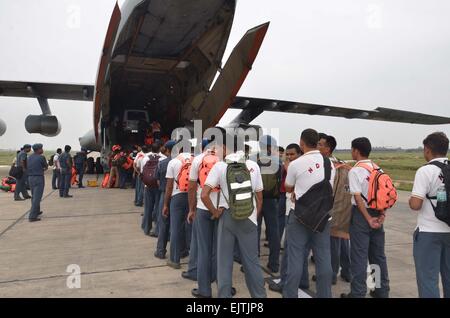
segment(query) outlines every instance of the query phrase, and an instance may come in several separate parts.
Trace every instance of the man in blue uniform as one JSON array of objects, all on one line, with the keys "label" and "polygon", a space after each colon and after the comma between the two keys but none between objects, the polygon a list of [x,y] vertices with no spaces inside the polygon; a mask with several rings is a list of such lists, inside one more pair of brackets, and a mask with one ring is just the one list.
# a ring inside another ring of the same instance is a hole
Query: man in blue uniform
[{"label": "man in blue uniform", "polygon": [[43,155],[43,144],[35,144],[32,146],[34,153],[28,157],[27,167],[28,179],[32,195],[31,208],[29,214],[29,221],[31,222],[40,221],[39,215],[43,213],[40,209],[40,203],[42,198],[45,185],[44,175],[44,171],[48,169],[48,165],[46,160]]},{"label": "man in blue uniform", "polygon": [[[30,199],[31,197],[28,192],[26,188],[27,172],[27,153],[29,153],[31,149],[31,145],[25,144],[22,149],[17,155],[16,160],[16,167],[20,168],[22,172],[21,176],[16,178],[16,186],[14,196],[14,201],[22,201],[26,199]],[[20,197],[20,193],[22,193],[23,198]]]},{"label": "man in blue uniform", "polygon": [[67,145],[66,145],[64,149],[65,151],[61,155],[59,158],[59,162],[61,170],[61,179],[59,187],[60,195],[60,197],[65,198],[70,198],[73,196],[68,194],[69,192],[70,185],[72,173],[73,160],[70,154],[71,148],[71,146]]},{"label": "man in blue uniform", "polygon": [[76,154],[73,159],[77,173],[79,176],[79,185],[78,183],[79,188],[84,188],[83,183],[83,179],[84,173],[86,169],[87,163],[87,151],[85,148],[81,148],[81,151],[76,153]]}]

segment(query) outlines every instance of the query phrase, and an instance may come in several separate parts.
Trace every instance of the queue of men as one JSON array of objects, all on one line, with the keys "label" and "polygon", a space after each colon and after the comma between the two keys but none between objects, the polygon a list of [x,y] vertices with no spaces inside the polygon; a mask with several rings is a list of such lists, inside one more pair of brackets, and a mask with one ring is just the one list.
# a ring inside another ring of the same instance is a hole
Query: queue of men
[{"label": "queue of men", "polygon": [[[286,298],[297,298],[299,289],[309,289],[308,261],[312,252],[314,258],[316,291],[317,297],[332,298],[332,285],[336,284],[338,277],[350,284],[349,293],[341,294],[342,298],[364,298],[367,293],[367,267],[376,272],[376,287],[369,295],[376,298],[389,298],[390,284],[385,247],[384,223],[397,199],[397,193],[389,176],[370,159],[372,147],[369,139],[362,137],[354,139],[351,144],[352,164],[340,160],[333,155],[337,143],[334,137],[309,129],[302,131],[299,144],[289,144],[284,151],[285,160],[280,163],[279,148],[273,136],[261,136],[259,145],[265,155],[251,161],[247,152],[239,151],[233,137],[221,129],[221,143],[214,139],[202,141],[202,153],[195,156],[193,150],[181,152],[177,149],[180,143],[170,140],[163,144],[158,142],[140,147],[131,165],[135,176],[135,206],[144,206],[141,227],[145,235],[157,238],[157,246],[153,256],[167,260],[167,266],[177,270],[181,268],[181,259],[190,256],[187,270],[181,273],[182,278],[198,282],[191,292],[197,298],[212,298],[212,284],[217,283],[218,297],[231,297],[237,292],[232,283],[233,262],[237,261],[242,264],[246,284],[251,296],[257,298],[266,297],[263,270],[271,274],[280,273],[280,281],[268,280],[269,289],[279,292]],[[417,228],[414,234],[414,260],[420,297],[440,297],[439,282],[440,276],[445,298],[450,298],[450,212],[448,198],[450,187],[450,171],[447,155],[450,143],[445,133],[432,133],[423,140],[424,156],[428,163],[417,171],[409,204],[411,209],[418,212]],[[17,180],[15,198],[30,198],[23,185],[27,177],[32,195],[32,205],[29,216],[30,222],[39,221],[41,199],[44,187],[43,173],[48,167],[41,144],[25,145],[17,156],[16,165],[23,173]],[[58,171],[53,173],[53,177],[59,180],[60,197],[69,197],[70,173],[73,163],[69,145],[52,157]],[[268,262],[263,268],[260,263],[260,238],[264,219],[269,250]],[[112,161],[116,160],[121,148],[114,148]],[[27,158],[27,154],[32,147],[34,153]]]},{"label": "queue of men", "polygon": [[[350,285],[349,293],[341,294],[343,298],[367,297],[367,267],[379,271],[375,288],[369,295],[376,298],[389,298],[390,286],[385,248],[385,234],[383,225],[389,210],[397,199],[397,194],[390,178],[370,158],[371,142],[363,137],[354,139],[351,144],[354,166],[333,156],[337,143],[334,137],[308,129],[301,134],[300,143],[288,145],[285,150],[285,160],[275,169],[264,171],[278,157],[280,148],[273,137],[263,136],[260,140],[260,148],[264,148],[266,156],[259,156],[255,161],[249,160],[248,152],[240,152],[227,143],[219,144],[206,140],[202,142],[203,152],[197,156],[187,151],[170,158],[171,150],[177,144],[173,141],[144,150],[136,158],[135,165],[140,176],[147,179],[143,186],[143,191],[136,187],[136,206],[144,192],[144,213],[142,227],[144,234],[157,237],[158,241],[154,256],[161,259],[168,258],[167,265],[175,269],[181,269],[180,259],[189,255],[188,269],[180,275],[199,284],[191,292],[194,297],[207,298],[212,296],[212,283],[217,282],[218,297],[231,297],[236,293],[231,280],[234,260],[241,263],[251,297],[266,297],[263,270],[271,274],[280,273],[280,281],[268,280],[269,288],[291,298],[298,298],[298,289],[309,289],[308,259],[312,251],[316,270],[312,278],[316,285],[316,297],[332,297],[331,289],[339,277]],[[420,297],[439,297],[438,277],[441,273],[444,297],[450,297],[449,241],[450,226],[435,217],[433,210],[436,191],[442,185],[444,168],[430,163],[418,171],[410,204],[412,209],[419,210],[418,229],[415,234],[414,253]],[[448,148],[448,139],[443,133],[435,133],[424,139],[425,159],[438,161],[445,165]],[[268,262],[262,268],[259,260],[261,225],[264,219],[269,250]],[[374,202],[373,177],[385,186],[378,193],[386,202]],[[317,207],[319,201],[330,209]],[[427,257],[432,246],[434,258]],[[167,241],[171,247],[167,256]],[[224,131],[223,141],[229,137]],[[323,213],[321,220],[314,217]],[[139,162],[147,157],[145,165]],[[315,213],[304,213],[308,209]]]}]

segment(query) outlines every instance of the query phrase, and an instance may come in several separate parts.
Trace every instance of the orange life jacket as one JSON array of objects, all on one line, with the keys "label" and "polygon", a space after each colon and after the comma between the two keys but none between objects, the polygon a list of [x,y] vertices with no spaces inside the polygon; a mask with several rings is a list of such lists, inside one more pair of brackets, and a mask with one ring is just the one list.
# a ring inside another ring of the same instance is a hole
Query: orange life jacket
[{"label": "orange life jacket", "polygon": [[75,167],[73,165],[72,170],[71,185],[73,185],[78,184],[77,177],[77,172]]},{"label": "orange life jacket", "polygon": [[391,178],[386,174],[374,163],[372,163],[373,167],[368,164],[360,163],[354,166],[361,167],[365,169],[370,172],[369,182],[369,186],[367,198],[362,196],[367,203],[368,207],[382,212],[390,208],[397,202],[398,196],[395,186],[394,186]]},{"label": "orange life jacket", "polygon": [[[198,179],[201,188],[203,188],[210,171],[212,168],[219,160],[218,156],[216,156],[214,152],[210,152],[205,154],[200,165],[199,170],[198,177],[199,175],[199,181]],[[211,191],[216,192],[221,191],[218,187],[214,189]]]},{"label": "orange life jacket", "polygon": [[105,173],[104,176],[102,183],[102,188],[107,188],[109,183],[110,174],[109,173]]},{"label": "orange life jacket", "polygon": [[176,181],[178,185],[179,190],[182,192],[186,192],[188,191],[189,183],[189,178],[191,163],[192,165],[193,156],[191,156],[187,158],[181,154],[176,158],[181,161],[182,165]]},{"label": "orange life jacket", "polygon": [[128,170],[132,168],[133,166],[133,162],[134,162],[131,158],[127,156],[126,159],[126,161],[122,166],[123,169]]},{"label": "orange life jacket", "polygon": [[154,144],[153,143],[153,137],[151,136],[146,136],[145,140],[145,144],[148,145]]}]

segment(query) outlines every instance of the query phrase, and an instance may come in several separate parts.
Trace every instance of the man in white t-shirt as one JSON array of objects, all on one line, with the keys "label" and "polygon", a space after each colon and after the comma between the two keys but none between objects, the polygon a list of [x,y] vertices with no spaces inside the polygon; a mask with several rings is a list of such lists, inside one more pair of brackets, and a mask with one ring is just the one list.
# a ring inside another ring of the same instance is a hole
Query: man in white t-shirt
[{"label": "man in white t-shirt", "polygon": [[53,156],[53,165],[52,184],[52,189],[56,190],[58,187],[59,181],[61,177],[61,172],[59,164],[59,156],[61,155],[62,151],[61,147],[60,149],[59,147],[56,152]]},{"label": "man in white t-shirt", "polygon": [[[201,298],[210,298],[212,293],[211,288],[211,282],[216,280],[217,269],[216,252],[216,244],[217,220],[211,218],[211,215],[201,200],[201,190],[204,185],[207,175],[200,176],[200,173],[206,173],[206,168],[201,168],[207,165],[207,161],[213,162],[213,158],[218,158],[215,154],[215,146],[205,139],[202,143],[203,152],[194,158],[190,172],[190,178],[188,194],[189,208],[188,220],[192,225],[192,234],[189,264],[187,272],[182,273],[182,277],[194,280],[193,277],[198,283],[198,288],[194,288],[191,292],[194,297]],[[216,206],[218,196],[218,192],[211,192],[211,200]],[[208,166],[212,169],[212,163]],[[193,250],[198,253],[192,254]]]},{"label": "man in white t-shirt", "polygon": [[330,240],[331,254],[331,261],[333,272],[333,277],[332,284],[336,285],[339,272],[342,279],[347,282],[351,282],[350,265],[350,243],[348,229],[351,216],[351,196],[348,190],[348,173],[351,167],[334,157],[333,153],[337,145],[336,139],[332,136],[323,133],[319,133],[319,138],[318,148],[323,155],[329,158],[336,169],[335,181],[333,188],[334,202],[331,214],[332,217],[330,231],[331,236]]},{"label": "man in white t-shirt", "polygon": [[436,218],[433,206],[436,207],[436,196],[438,188],[444,185],[444,176],[439,165],[448,163],[447,153],[449,148],[449,140],[444,133],[437,132],[427,136],[423,142],[424,148],[424,156],[428,163],[417,170],[415,177],[414,184],[409,204],[412,210],[418,211],[417,227],[413,239],[413,250],[416,272],[419,296],[422,298],[440,298],[439,281],[439,274],[441,274],[444,298],[450,298],[450,226],[446,223]]},{"label": "man in white t-shirt", "polygon": [[167,265],[175,269],[181,269],[180,259],[188,255],[188,251],[190,244],[192,226],[187,223],[187,216],[189,211],[188,200],[188,194],[187,189],[180,189],[179,175],[183,166],[183,159],[192,162],[192,157],[191,153],[183,152],[171,160],[167,167],[166,177],[167,181],[163,210],[163,216],[168,217],[170,212],[170,256]]},{"label": "man in white t-shirt", "polygon": [[133,163],[134,172],[136,177],[135,194],[135,198],[134,202],[135,206],[143,206],[144,192],[144,186],[141,177],[141,162],[143,158],[148,152],[149,151],[147,145],[143,145],[145,146],[140,147],[141,149],[136,156],[136,157]]},{"label": "man in white t-shirt", "polygon": [[[315,233],[310,229],[299,222],[295,217],[294,213],[290,213],[286,230],[288,261],[286,278],[283,288],[283,297],[288,298],[298,298],[298,289],[304,269],[305,255],[312,248],[315,260],[317,281],[317,297],[322,298],[331,298],[331,288],[332,274],[330,248],[330,226],[328,222],[322,232]],[[304,194],[313,186],[323,181],[326,178],[324,158],[317,149],[319,138],[317,131],[311,129],[307,129],[302,132],[300,140],[300,147],[304,155],[303,155],[289,164],[285,184],[286,192],[294,192],[296,200],[301,199]],[[333,185],[334,179],[334,167],[330,164],[330,184]]]},{"label": "man in white t-shirt", "polygon": [[[264,286],[264,280],[258,257],[257,234],[257,215],[261,213],[262,203],[262,193],[263,189],[262,180],[260,169],[255,161],[246,160],[244,151],[237,152],[232,137],[224,133],[223,139],[225,142],[223,147],[217,147],[216,152],[220,159],[225,154],[225,162],[223,161],[216,163],[211,170],[206,180],[201,196],[203,203],[212,215],[213,218],[218,219],[217,242],[217,262],[218,266],[217,271],[218,293],[218,298],[228,298],[232,297],[232,277],[235,241],[239,244],[239,248],[247,286],[252,298],[266,298],[266,292]],[[255,208],[250,217],[244,220],[235,220],[231,215],[227,201],[229,197],[227,179],[226,180],[227,162],[240,162],[245,163],[250,173],[252,189],[256,196]],[[219,195],[219,208],[216,202],[211,201],[211,193],[215,187],[220,187],[221,191]]]},{"label": "man in white t-shirt", "polygon": [[[158,223],[157,214],[160,192],[159,188],[156,183],[152,188],[144,184],[144,215],[143,215],[141,227],[144,232],[144,234],[153,237],[157,237],[158,229],[152,231],[153,227],[153,222]],[[144,168],[148,161],[152,158],[156,158],[160,161],[165,159],[159,156],[160,147],[159,143],[156,142],[151,145],[151,151],[145,154],[141,160],[139,165],[140,169],[140,173],[143,174]],[[157,169],[157,165],[155,171],[155,173]]]},{"label": "man in white t-shirt", "polygon": [[[273,280],[269,281],[269,289],[281,293],[282,291],[283,285],[286,279],[287,271],[287,241],[285,236],[284,245],[284,251],[281,262],[280,273],[280,280],[277,284]],[[301,150],[299,144],[289,144],[286,148],[285,152],[286,160],[283,169],[282,177],[283,187],[284,189],[284,184],[287,174],[289,163],[299,158],[301,154]],[[292,192],[286,192],[284,208],[283,213],[283,231],[287,223],[290,212],[294,209],[295,205],[295,201],[293,201]],[[302,289],[309,289],[309,281],[306,269],[302,274],[302,278],[299,287]],[[307,257],[305,257],[306,263],[303,264],[305,268],[308,266]]]},{"label": "man in white t-shirt", "polygon": [[361,137],[353,140],[351,145],[352,151],[352,158],[357,161],[354,167],[350,170],[348,175],[350,191],[352,195],[352,216],[349,230],[351,243],[350,251],[351,259],[351,273],[352,277],[351,286],[351,290],[349,294],[341,294],[341,298],[364,298],[367,293],[367,264],[379,266],[380,272],[380,281],[378,286],[375,290],[370,292],[371,296],[377,298],[385,298],[389,297],[389,282],[387,262],[384,249],[385,247],[385,234],[383,226],[384,220],[384,214],[376,210],[368,208],[367,202],[370,176],[371,172],[369,170],[373,168],[374,164],[369,158],[372,147],[370,141],[365,137]]}]

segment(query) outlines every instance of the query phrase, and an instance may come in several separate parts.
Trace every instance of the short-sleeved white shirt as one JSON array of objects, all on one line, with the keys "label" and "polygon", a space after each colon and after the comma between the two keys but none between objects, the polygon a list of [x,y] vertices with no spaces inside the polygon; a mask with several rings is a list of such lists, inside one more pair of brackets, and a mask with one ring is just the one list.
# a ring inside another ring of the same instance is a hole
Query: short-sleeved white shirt
[{"label": "short-sleeved white shirt", "polygon": [[[363,195],[367,200],[368,194],[370,175],[371,173],[366,169],[356,165],[360,164],[364,164],[373,167],[373,164],[371,160],[367,159],[368,160],[362,160],[357,162],[355,166],[350,170],[348,175],[350,192],[352,195],[351,199],[352,205],[357,205],[355,200],[354,195],[357,194]],[[364,199],[365,206],[367,207],[367,203]]]},{"label": "short-sleeved white shirt", "polygon": [[[166,178],[170,178],[174,179],[174,185],[172,193],[172,197],[177,194],[181,193],[177,181],[182,165],[182,164],[181,160],[176,157],[169,161],[167,168],[166,177]],[[180,155],[184,157],[186,159],[191,157],[191,153],[181,153]]]},{"label": "short-sleeved white shirt", "polygon": [[[422,208],[418,211],[417,226],[420,232],[448,233],[450,232],[450,228],[446,223],[439,220],[435,217],[435,213],[429,199],[427,199],[427,194],[431,197],[436,196],[437,189],[443,184],[443,176],[439,167],[432,165],[425,165],[417,170],[415,177],[413,188],[411,196],[419,198],[423,200]],[[437,158],[430,161],[430,162],[434,161],[445,162],[446,158]],[[436,205],[436,200],[433,200],[433,204]]]},{"label": "short-sleeved white shirt", "polygon": [[286,206],[285,215],[288,216],[289,216],[290,211],[293,209],[295,209],[295,202],[292,201],[291,196],[292,193],[290,193],[286,192]]},{"label": "short-sleeved white shirt", "polygon": [[[226,201],[229,200],[228,186],[227,184],[226,177],[227,163],[222,161],[215,164],[211,170],[206,180],[205,184],[212,188],[219,186],[221,187],[219,207],[230,208]],[[252,188],[254,192],[259,192],[263,191],[263,186],[261,174],[260,169],[257,163],[250,160],[246,160],[246,166],[250,172]],[[256,199],[254,203],[255,208],[253,212],[249,218],[254,224],[257,224],[257,218]],[[225,159],[229,158],[227,156]],[[224,195],[226,199],[225,201]]]},{"label": "short-sleeved white shirt", "polygon": [[149,161],[151,156],[159,156],[159,161],[161,161],[165,159],[167,157],[165,156],[162,157],[160,154],[156,154],[152,152],[150,152],[146,154],[140,159],[139,169],[142,174],[143,172],[144,166],[145,166],[148,161]]},{"label": "short-sleeved white shirt", "polygon": [[55,153],[53,159],[53,170],[60,169],[59,164],[59,154],[57,153]]},{"label": "short-sleeved white shirt", "polygon": [[[205,157],[206,153],[205,152],[195,157],[192,163],[191,169],[190,172],[190,181],[193,181],[198,182],[199,176],[199,170],[200,170],[203,159]],[[206,206],[204,204],[201,199],[201,190],[202,190],[198,184],[197,193],[197,208],[205,210],[208,210]],[[210,198],[213,204],[213,205],[217,207],[218,193],[219,192],[211,192],[210,194]]]},{"label": "short-sleeved white shirt", "polygon": [[[296,199],[300,198],[314,185],[324,180],[325,176],[325,171],[323,167],[324,161],[320,151],[314,150],[315,151],[310,151],[293,161],[289,163],[286,176],[285,185],[290,187],[294,186],[294,191]],[[334,185],[335,169],[332,163],[331,166],[331,173],[330,182],[332,186]]]},{"label": "short-sleeved white shirt", "polygon": [[140,151],[136,156],[135,161],[135,165],[138,171],[141,171],[141,161],[146,154],[144,152]]}]

